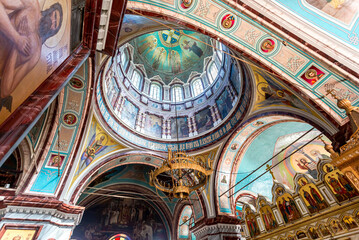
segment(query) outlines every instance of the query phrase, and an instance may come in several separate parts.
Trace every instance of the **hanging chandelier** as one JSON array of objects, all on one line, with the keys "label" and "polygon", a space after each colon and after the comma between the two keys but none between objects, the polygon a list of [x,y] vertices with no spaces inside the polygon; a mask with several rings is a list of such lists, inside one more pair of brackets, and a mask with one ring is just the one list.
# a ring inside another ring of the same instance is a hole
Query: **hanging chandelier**
[{"label": "hanging chandelier", "polygon": [[209,156],[207,160],[202,156],[193,157],[188,155],[183,151],[173,151],[168,148],[168,158],[164,161],[160,167],[150,172],[150,184],[159,190],[168,193],[170,197],[185,199],[189,197],[190,193],[204,186],[208,181],[209,177],[213,171],[212,166],[213,160]]}]

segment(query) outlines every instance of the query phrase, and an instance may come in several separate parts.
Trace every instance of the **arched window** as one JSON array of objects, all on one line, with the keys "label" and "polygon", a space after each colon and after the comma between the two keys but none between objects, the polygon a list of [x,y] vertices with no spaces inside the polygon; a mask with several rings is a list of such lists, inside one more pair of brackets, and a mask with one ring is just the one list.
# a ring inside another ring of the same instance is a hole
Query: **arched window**
[{"label": "arched window", "polygon": [[121,64],[124,70],[127,66],[128,60],[128,57],[126,52],[125,49],[122,53],[121,51]]},{"label": "arched window", "polygon": [[150,97],[157,100],[161,100],[161,87],[160,85],[155,83],[151,83],[150,90]]},{"label": "arched window", "polygon": [[134,70],[132,77],[132,82],[133,86],[139,90],[140,90],[140,88],[142,77],[140,73],[136,70]]},{"label": "arched window", "polygon": [[222,44],[218,41],[217,42],[217,50],[218,48],[217,52],[219,60],[222,62],[223,56],[224,52],[223,54],[223,48]]},{"label": "arched window", "polygon": [[182,101],[183,101],[183,89],[180,85],[176,85],[172,87],[172,93],[173,101],[177,102]]},{"label": "arched window", "polygon": [[194,97],[195,97],[202,93],[203,91],[203,85],[201,79],[197,79],[195,80],[194,80],[192,84]]},{"label": "arched window", "polygon": [[213,83],[213,82],[216,78],[218,74],[218,69],[215,63],[213,62],[212,62],[209,67],[208,77],[209,79],[210,84]]}]

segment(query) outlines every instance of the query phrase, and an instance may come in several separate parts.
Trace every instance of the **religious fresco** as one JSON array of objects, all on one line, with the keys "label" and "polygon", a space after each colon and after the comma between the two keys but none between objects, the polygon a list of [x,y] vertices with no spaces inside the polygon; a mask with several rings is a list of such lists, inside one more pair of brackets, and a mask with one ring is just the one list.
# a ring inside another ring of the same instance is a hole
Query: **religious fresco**
[{"label": "religious fresco", "polygon": [[[256,197],[253,195],[249,193],[242,193],[236,198],[235,203],[235,214],[238,220],[239,219],[243,219],[244,211],[243,213],[244,204],[246,204],[253,207],[255,206]],[[223,175],[221,182],[222,182],[226,175]]]},{"label": "religious fresco", "polygon": [[80,224],[75,229],[72,238],[79,239],[92,239],[107,240],[115,234],[121,232],[125,232],[131,240],[136,240],[149,239],[164,240],[168,240],[168,233],[162,216],[158,213],[159,209],[145,201],[134,199],[123,198],[125,199],[112,198],[93,205],[86,210]]},{"label": "religious fresco", "polygon": [[81,155],[75,171],[74,176],[72,183],[84,172],[86,168],[87,168],[94,163],[100,158],[113,152],[125,148],[116,142],[113,138],[109,136],[103,128],[99,124],[95,117],[92,118],[91,127],[87,134],[86,140],[82,148]]},{"label": "religious fresco", "polygon": [[330,221],[329,225],[331,229],[331,231],[335,234],[339,233],[343,231],[344,231],[344,229],[340,223],[339,220],[335,219],[334,219]]},{"label": "religious fresco", "polygon": [[133,128],[135,127],[137,116],[139,109],[131,102],[126,98],[123,104],[123,107],[119,115],[121,120],[126,124]]},{"label": "religious fresco", "polygon": [[318,239],[319,237],[319,235],[316,229],[312,227],[311,226],[308,230],[308,235],[313,239]]},{"label": "religious fresco", "polygon": [[1,235],[0,233],[0,238],[3,240],[21,240],[23,239],[32,240],[36,239],[36,235],[38,231],[37,229],[31,229],[29,226],[28,229],[19,227],[15,227],[7,228],[5,224],[5,228],[3,233]]},{"label": "religious fresco", "polygon": [[244,216],[247,227],[251,237],[253,238],[254,237],[259,235],[260,233],[260,232],[257,221],[255,217],[255,215],[248,205],[244,207]]},{"label": "religious fresco", "polygon": [[345,23],[346,24],[350,24],[355,16],[356,16],[358,11],[359,11],[359,0],[305,0],[307,3],[325,13],[338,20]]},{"label": "religious fresco", "polygon": [[197,128],[197,129],[198,134],[202,134],[201,133],[211,129],[212,128],[214,123],[213,122],[211,115],[211,112],[209,108],[205,108],[207,109],[204,109],[195,114],[195,121]]},{"label": "religious fresco", "polygon": [[5,5],[2,18],[4,22],[0,28],[0,41],[1,45],[0,54],[0,84],[1,88],[0,95],[0,124],[53,72],[69,55],[71,12],[71,0],[65,0],[53,1],[41,0],[39,1],[30,1],[12,6]]},{"label": "religious fresco", "polygon": [[297,181],[297,186],[301,186],[299,188],[299,193],[303,200],[304,200],[305,204],[310,212],[311,213],[319,212],[320,211],[328,207],[329,206],[322,195],[319,190],[314,183],[310,182],[307,178],[303,177],[300,177]]},{"label": "religious fresco", "polygon": [[314,66],[310,66],[301,76],[301,78],[311,85],[313,85],[324,77],[326,74],[322,71],[316,67]]},{"label": "religious fresco", "polygon": [[54,193],[56,190],[72,151],[76,138],[84,110],[84,106],[87,90],[88,65],[86,61],[78,70],[73,77],[74,81],[70,80],[64,89],[64,95],[62,107],[55,118],[59,123],[56,132],[51,141],[51,145],[38,174],[34,175],[33,184],[28,186],[30,192]]},{"label": "religious fresco", "polygon": [[233,107],[231,98],[227,89],[224,89],[222,93],[220,95],[216,101],[217,106],[222,119],[226,119],[224,118],[229,114]]},{"label": "religious fresco", "polygon": [[177,137],[177,127],[175,126],[178,126],[178,138],[184,138],[189,137],[188,118],[186,117],[177,117],[177,123],[175,118],[172,118],[170,119],[171,123],[171,137],[172,139],[176,139]]},{"label": "religious fresco", "polygon": [[307,238],[307,236],[305,232],[303,231],[298,231],[296,234],[297,239],[302,239]]},{"label": "religious fresco", "polygon": [[[318,139],[313,141],[299,150],[298,149],[303,145],[316,136],[317,136],[321,133],[317,130],[313,130],[295,143],[288,147],[288,145],[296,139],[303,135],[307,131],[301,131],[282,135],[276,139],[274,148],[273,155],[279,153],[272,161],[272,165],[276,164],[280,161],[285,160],[273,169],[274,175],[277,180],[283,183],[292,189],[294,189],[294,185],[293,178],[296,173],[302,173],[309,174],[312,178],[317,179],[318,176],[317,165],[320,159],[328,158],[328,154],[324,148],[324,144]],[[330,142],[326,137],[324,141]],[[288,148],[284,151],[281,151],[285,148]]]},{"label": "religious fresco", "polygon": [[135,63],[142,64],[145,66],[148,78],[151,78],[157,75],[168,85],[172,80],[174,75],[186,83],[192,71],[202,72],[204,65],[204,59],[213,54],[212,48],[205,44],[204,43],[210,44],[210,38],[207,36],[187,30],[163,30],[143,35],[129,42],[137,50],[133,56],[133,60]]},{"label": "religious fresco", "polygon": [[268,107],[278,107],[280,106],[294,108],[316,115],[313,111],[296,96],[292,92],[287,90],[286,88],[271,77],[258,69],[252,68],[253,72],[256,82],[256,101],[253,107],[253,111],[259,110]]},{"label": "religious fresco", "polygon": [[281,187],[276,187],[275,192],[277,196],[276,200],[276,204],[286,224],[287,223],[297,220],[301,217],[301,215],[296,205],[292,196]]},{"label": "religious fresco", "polygon": [[145,118],[145,124],[144,129],[145,133],[149,135],[154,137],[161,138],[162,136],[162,118],[156,115],[151,114],[147,114]]},{"label": "religious fresco", "polygon": [[271,208],[267,202],[263,197],[260,201],[259,199],[259,212],[266,229],[268,231],[272,230],[278,227],[278,224],[274,216],[273,212]]},{"label": "religious fresco", "polygon": [[328,227],[322,224],[321,223],[318,227],[319,232],[320,232],[323,237],[331,235],[330,231],[329,231]]},{"label": "religious fresco", "polygon": [[268,38],[269,39],[265,39],[261,44],[261,47],[260,48],[263,53],[269,53],[273,51],[275,47],[276,43],[275,45],[275,40]]},{"label": "religious fresco", "polygon": [[191,206],[188,205],[184,207],[180,216],[178,230],[178,234],[177,236],[179,240],[192,240],[196,239],[193,233],[191,235],[189,229],[189,228],[195,225],[194,224],[192,213],[192,209]]},{"label": "religious fresco", "polygon": [[358,225],[355,221],[351,216],[345,216],[342,218],[342,222],[345,227],[349,230],[354,229],[352,228],[357,228],[358,226]]},{"label": "religious fresco", "polygon": [[329,163],[327,163],[323,165],[323,171],[325,172],[324,179],[327,185],[333,193],[338,201],[341,202],[350,199],[354,197],[359,196],[359,193],[354,186],[349,180],[340,170],[333,167],[334,166]]}]

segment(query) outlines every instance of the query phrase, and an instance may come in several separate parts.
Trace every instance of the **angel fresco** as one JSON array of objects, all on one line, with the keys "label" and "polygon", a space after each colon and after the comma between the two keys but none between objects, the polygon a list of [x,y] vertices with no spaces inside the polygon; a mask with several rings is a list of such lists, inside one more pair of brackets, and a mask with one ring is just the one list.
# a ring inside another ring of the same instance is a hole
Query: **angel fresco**
[{"label": "angel fresco", "polygon": [[181,60],[180,56],[178,52],[174,50],[171,50],[168,55],[168,65],[171,66],[172,73],[175,74],[180,73],[181,71]]},{"label": "angel fresco", "polygon": [[151,35],[149,36],[148,36],[144,39],[139,42],[141,44],[142,42],[142,44],[138,49],[139,54],[143,55],[143,56],[147,55],[147,54],[155,49],[157,45],[157,38],[155,36]]},{"label": "angel fresco", "polygon": [[77,173],[78,174],[88,166],[91,164],[97,154],[98,154],[107,148],[106,143],[107,136],[106,135],[102,133],[103,134],[93,134],[89,144],[86,148],[81,156],[79,167]]},{"label": "angel fresco", "polygon": [[167,51],[162,47],[158,47],[160,48],[156,48],[151,59],[152,60],[153,58],[152,67],[154,70],[158,70],[161,65],[163,67],[164,64],[167,56]]}]

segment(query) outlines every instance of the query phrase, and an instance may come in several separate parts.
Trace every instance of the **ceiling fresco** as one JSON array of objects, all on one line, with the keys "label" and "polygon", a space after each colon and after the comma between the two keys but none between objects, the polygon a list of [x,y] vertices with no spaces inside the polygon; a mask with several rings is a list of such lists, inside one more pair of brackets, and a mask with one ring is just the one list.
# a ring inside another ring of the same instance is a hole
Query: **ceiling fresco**
[{"label": "ceiling fresco", "polygon": [[283,44],[284,39],[249,18],[243,13],[226,5],[222,1],[212,0],[192,1],[186,6],[177,4],[177,1],[159,0],[161,1],[146,0],[138,1],[134,1],[129,1],[127,7],[133,9],[156,12],[179,19],[185,23],[193,26],[197,26],[209,34],[213,34],[223,39],[226,43],[234,45],[241,51],[252,56],[257,60],[269,68],[273,69],[290,83],[301,89],[307,96],[316,102],[340,124],[344,124],[346,115],[344,110],[338,108],[336,104],[336,100],[330,96],[322,97],[327,94],[328,90],[335,89],[338,95],[353,99],[353,105],[359,104],[358,92],[351,81],[345,80],[322,63],[311,56],[294,45],[286,42]]},{"label": "ceiling fresco", "polygon": [[208,36],[196,32],[185,30],[163,30],[143,35],[129,42],[136,49],[133,55],[133,62],[137,64],[142,64],[145,66],[147,77],[150,78],[159,75],[167,86],[175,76],[184,82],[186,82],[192,72],[197,72],[201,73],[203,71],[204,59],[209,56],[213,55],[213,51],[211,47],[205,44],[211,44]]}]

